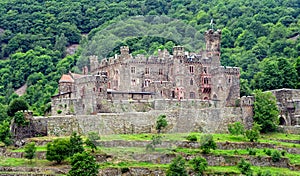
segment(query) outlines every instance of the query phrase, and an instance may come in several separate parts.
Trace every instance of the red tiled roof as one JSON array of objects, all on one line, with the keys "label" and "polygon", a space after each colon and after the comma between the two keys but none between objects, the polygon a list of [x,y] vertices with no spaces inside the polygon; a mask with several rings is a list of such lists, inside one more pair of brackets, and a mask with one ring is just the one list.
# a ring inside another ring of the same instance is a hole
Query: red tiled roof
[{"label": "red tiled roof", "polygon": [[64,83],[62,82],[69,83],[73,83],[74,81],[72,77],[70,76],[72,75],[69,75],[63,74],[60,80],[59,79],[59,83]]}]

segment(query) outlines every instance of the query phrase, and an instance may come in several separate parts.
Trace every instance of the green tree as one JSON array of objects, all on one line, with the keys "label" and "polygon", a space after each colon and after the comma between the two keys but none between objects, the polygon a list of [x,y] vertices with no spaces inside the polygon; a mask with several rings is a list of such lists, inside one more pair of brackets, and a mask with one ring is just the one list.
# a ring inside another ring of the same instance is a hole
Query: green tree
[{"label": "green tree", "polygon": [[197,157],[193,158],[191,161],[190,159],[191,166],[192,164],[193,170],[198,174],[196,175],[201,176],[206,169],[207,169],[208,165],[208,164],[205,158],[200,157]]},{"label": "green tree", "polygon": [[217,146],[214,140],[213,141],[213,136],[210,134],[203,134],[200,139],[200,149],[203,151],[201,152],[205,154],[209,153],[211,149],[215,150],[217,147]]},{"label": "green tree", "polygon": [[50,161],[56,161],[57,164],[59,164],[63,161],[69,156],[70,150],[70,141],[67,139],[55,139],[54,141],[47,144],[47,146],[46,159]]},{"label": "green tree", "polygon": [[30,160],[31,162],[32,160],[36,155],[36,147],[34,142],[32,142],[27,144],[26,144],[24,149],[25,155],[24,153],[24,157]]},{"label": "green tree", "polygon": [[251,141],[249,142],[253,142],[257,141],[260,136],[260,129],[261,129],[260,125],[259,125],[256,123],[255,122],[252,128],[253,129],[248,130],[247,129],[245,133],[246,137]]},{"label": "green tree", "polygon": [[230,134],[234,135],[238,136],[236,135],[240,135],[244,134],[244,130],[245,132],[243,124],[240,123],[240,122],[236,122],[228,125],[228,130],[230,133]]},{"label": "green tree", "polygon": [[154,135],[153,134],[152,139],[150,143],[146,145],[146,150],[154,151],[157,144],[158,145],[162,143],[161,137],[162,139],[161,135]]},{"label": "green tree", "polygon": [[254,115],[253,119],[257,124],[261,126],[261,132],[271,132],[276,131],[279,121],[278,117],[279,115],[279,111],[277,107],[276,100],[275,96],[270,92],[263,92],[260,90],[255,90],[254,93],[255,98],[254,107]]},{"label": "green tree", "polygon": [[76,153],[80,153],[84,151],[82,138],[81,137],[79,134],[78,136],[76,132],[73,132],[70,138],[70,156],[72,156]]},{"label": "green tree", "polygon": [[26,101],[20,98],[16,98],[18,99],[15,99],[9,104],[7,114],[12,117],[14,116],[16,112],[21,111],[28,110],[28,106],[29,107]]},{"label": "green tree", "polygon": [[168,124],[166,119],[166,115],[160,115],[157,120],[156,123],[156,129],[158,132],[159,134],[163,128],[165,128]]},{"label": "green tree", "polygon": [[19,111],[15,113],[14,117],[14,121],[17,125],[22,126],[20,125],[25,125],[26,124],[26,120],[23,112]]},{"label": "green tree", "polygon": [[167,171],[167,176],[188,176],[187,171],[185,165],[185,159],[181,156],[177,156],[177,157],[173,159]]},{"label": "green tree", "polygon": [[0,141],[4,143],[4,144],[8,146],[9,145],[12,143],[11,139],[10,126],[9,122],[5,120],[4,121],[0,123]]},{"label": "green tree", "polygon": [[98,174],[98,170],[99,166],[96,161],[95,157],[86,152],[82,152],[84,153],[76,153],[71,159],[71,169],[68,174],[70,176],[95,176]]},{"label": "green tree", "polygon": [[249,176],[251,176],[253,171],[252,172],[251,165],[251,164],[243,159],[241,159],[241,160],[238,164],[237,166],[239,170],[240,170],[242,174]]},{"label": "green tree", "polygon": [[97,141],[98,140],[100,140],[100,135],[99,137],[98,133],[94,132],[89,132],[88,135],[88,137],[85,142],[86,145],[91,148],[92,152],[94,153],[95,150],[97,150],[97,145],[96,147]]}]

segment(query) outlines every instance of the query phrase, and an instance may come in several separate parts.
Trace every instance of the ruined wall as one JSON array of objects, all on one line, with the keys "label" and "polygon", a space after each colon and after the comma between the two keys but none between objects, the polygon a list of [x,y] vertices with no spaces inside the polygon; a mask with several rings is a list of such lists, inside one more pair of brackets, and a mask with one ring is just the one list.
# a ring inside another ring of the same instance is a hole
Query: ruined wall
[{"label": "ruined wall", "polygon": [[101,135],[112,134],[144,133],[155,132],[155,123],[158,116],[164,113],[167,117],[168,125],[164,132],[186,132],[199,131],[213,133],[223,132],[227,130],[227,125],[236,121],[241,121],[241,109],[232,107],[228,108],[208,108],[198,109],[190,108],[188,109],[183,106],[175,109],[163,110],[153,110],[146,112],[136,112],[114,113],[103,113],[95,115],[81,115],[61,117],[55,116],[49,117],[48,124],[48,135],[53,136],[53,135],[60,136],[69,135],[74,131],[86,134],[91,131],[97,132]]}]

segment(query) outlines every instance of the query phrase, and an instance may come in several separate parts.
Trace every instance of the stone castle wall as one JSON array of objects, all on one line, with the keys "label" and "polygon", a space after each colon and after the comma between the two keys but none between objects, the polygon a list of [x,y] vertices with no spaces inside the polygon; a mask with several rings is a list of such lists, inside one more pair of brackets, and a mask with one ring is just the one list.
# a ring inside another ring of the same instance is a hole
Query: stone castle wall
[{"label": "stone castle wall", "polygon": [[59,116],[52,116],[48,118],[48,136],[65,136],[69,135],[74,131],[84,134],[93,131],[97,132],[101,135],[114,134],[120,134],[143,133],[155,132],[155,123],[158,116],[164,114],[167,116],[168,126],[164,131],[169,133],[176,132],[187,132],[198,131],[212,133],[225,132],[227,129],[227,125],[236,121],[241,121],[241,110],[239,107],[217,108],[201,108],[203,109],[187,108],[179,104],[176,109],[160,110],[151,110],[147,112],[135,112],[113,113],[103,113],[95,115],[81,115]]}]

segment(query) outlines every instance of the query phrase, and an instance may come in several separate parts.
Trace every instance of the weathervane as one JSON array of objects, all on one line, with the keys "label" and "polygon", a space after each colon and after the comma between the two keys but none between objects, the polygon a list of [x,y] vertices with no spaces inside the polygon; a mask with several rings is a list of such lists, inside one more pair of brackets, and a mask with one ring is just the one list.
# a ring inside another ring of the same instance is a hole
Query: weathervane
[{"label": "weathervane", "polygon": [[212,17],[210,24],[211,26],[212,31],[213,29],[213,22],[214,22]]}]

